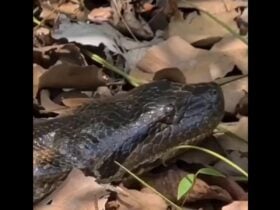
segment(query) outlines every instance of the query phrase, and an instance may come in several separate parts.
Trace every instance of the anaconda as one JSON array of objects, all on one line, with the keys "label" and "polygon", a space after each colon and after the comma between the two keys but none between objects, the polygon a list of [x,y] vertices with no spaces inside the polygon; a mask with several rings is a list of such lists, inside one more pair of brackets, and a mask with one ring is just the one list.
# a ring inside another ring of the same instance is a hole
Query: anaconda
[{"label": "anaconda", "polygon": [[141,173],[152,167],[155,161],[160,159],[173,147],[183,144],[196,144],[214,130],[222,118],[224,110],[224,98],[220,87],[214,83],[206,83],[187,85],[162,80],[140,86],[126,93],[107,98],[94,101],[73,115],[53,119],[34,125],[33,136],[33,194],[33,201],[37,202],[53,191],[74,167],[80,169],[86,173],[94,176],[101,182],[120,181],[126,173],[113,162],[117,161],[135,173]]}]

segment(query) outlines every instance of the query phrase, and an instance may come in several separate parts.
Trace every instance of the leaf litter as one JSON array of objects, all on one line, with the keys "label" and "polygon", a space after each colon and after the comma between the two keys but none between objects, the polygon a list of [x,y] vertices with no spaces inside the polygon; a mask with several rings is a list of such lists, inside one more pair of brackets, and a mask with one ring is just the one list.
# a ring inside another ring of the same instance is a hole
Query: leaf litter
[{"label": "leaf litter", "polygon": [[[162,79],[167,79],[188,84],[193,83],[225,80],[233,80],[237,75],[248,75],[248,46],[226,28],[202,11],[208,12],[241,36],[248,38],[248,3],[244,0],[170,0],[144,1],[120,0],[100,1],[87,5],[83,0],[71,1],[46,1],[42,0],[38,2],[38,9],[34,14],[41,24],[34,27],[33,57],[33,114],[34,122],[70,115],[77,109],[101,97],[106,98],[127,91],[126,80],[103,65],[89,58],[85,51],[89,50],[121,69],[130,76],[146,82]],[[191,150],[184,153],[162,171],[158,169],[157,173],[148,173],[142,178],[164,195],[180,206],[183,202],[186,209],[195,209],[204,208],[202,201],[221,201],[217,208],[212,202],[206,202],[210,209],[248,209],[246,192],[239,180],[240,174],[232,168],[213,157],[198,151]],[[132,209],[139,210],[163,210],[168,208],[168,204],[159,196],[145,187],[138,184],[114,186],[109,184],[103,185],[97,183],[94,177],[86,177],[79,169],[74,169],[58,190],[33,208],[40,210],[45,209],[51,210],[55,209],[124,210]],[[223,155],[246,170],[248,162],[248,80],[246,77],[228,83],[222,86],[225,99],[225,113],[235,116],[235,120],[227,121],[223,120],[210,140],[202,142],[201,146]],[[177,200],[177,192],[179,183],[183,178],[203,167],[212,167],[225,174],[225,178],[202,175],[198,177],[190,193],[183,200]]]}]

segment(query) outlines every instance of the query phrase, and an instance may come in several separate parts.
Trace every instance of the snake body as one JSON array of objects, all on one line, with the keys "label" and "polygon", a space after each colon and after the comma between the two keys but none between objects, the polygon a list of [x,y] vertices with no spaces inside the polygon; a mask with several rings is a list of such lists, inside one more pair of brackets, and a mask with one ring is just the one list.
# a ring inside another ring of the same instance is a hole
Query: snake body
[{"label": "snake body", "polygon": [[196,144],[213,131],[222,118],[224,109],[224,98],[220,87],[214,83],[206,83],[187,85],[162,80],[140,86],[126,93],[108,98],[97,100],[86,106],[73,115],[54,119],[33,125],[33,201],[36,203],[54,190],[74,167],[94,176],[101,182],[120,181],[126,173],[113,162],[117,161],[135,173],[141,173],[153,167],[153,163],[161,159],[170,149],[182,144]]}]

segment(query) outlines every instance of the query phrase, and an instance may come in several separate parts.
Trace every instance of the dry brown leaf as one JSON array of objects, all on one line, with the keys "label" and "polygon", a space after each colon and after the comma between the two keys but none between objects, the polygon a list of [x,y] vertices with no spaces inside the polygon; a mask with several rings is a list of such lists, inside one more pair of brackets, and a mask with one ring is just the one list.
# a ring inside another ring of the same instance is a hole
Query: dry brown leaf
[{"label": "dry brown leaf", "polygon": [[148,83],[152,81],[153,81],[154,75],[153,73],[144,72],[144,71],[139,68],[135,67],[137,68],[133,68],[130,72],[129,74],[133,77],[136,78],[142,78],[140,79],[144,82],[142,83]]},{"label": "dry brown leaf", "polygon": [[153,38],[154,34],[149,25],[141,16],[137,15],[132,0],[125,1],[119,0],[111,0],[111,7],[113,10],[113,17],[111,23],[112,24],[120,31],[124,32],[137,39],[136,37],[140,37],[145,39],[149,39]]},{"label": "dry brown leaf", "polygon": [[37,47],[42,46],[46,46],[50,45],[54,43],[54,39],[51,36],[51,32],[49,28],[45,27],[41,26],[43,27],[38,27],[40,28],[35,29],[34,34],[34,40],[35,44]]},{"label": "dry brown leaf", "polygon": [[119,206],[118,210],[166,210],[168,206],[167,205],[165,201],[159,196],[156,194],[145,189],[141,190],[142,191],[132,190],[128,189],[124,187],[118,187],[118,191],[117,202]]},{"label": "dry brown leaf", "polygon": [[206,50],[198,49],[195,48],[178,36],[174,36],[163,42],[150,48],[140,61],[137,64],[138,68],[146,72],[150,73],[154,73],[162,69],[167,68],[177,68],[181,70],[184,74],[186,79],[186,83],[208,82],[220,77],[224,76],[233,69],[234,65],[229,59],[228,57],[218,52],[210,52]]},{"label": "dry brown leaf", "polygon": [[184,84],[186,80],[184,74],[179,69],[175,68],[166,68],[156,72],[153,79],[156,80],[160,80],[167,79],[167,80],[179,83],[183,83]]},{"label": "dry brown leaf", "polygon": [[220,126],[225,129],[236,135],[244,140],[248,141],[248,117],[244,117],[246,116],[243,117],[242,116],[238,122],[228,123],[221,123]]},{"label": "dry brown leaf", "polygon": [[39,88],[39,79],[46,69],[45,69],[39,65],[35,64],[33,64],[33,97],[34,99],[37,95]]},{"label": "dry brown leaf", "polygon": [[222,206],[222,210],[248,210],[248,201],[235,201],[223,207]]},{"label": "dry brown leaf", "polygon": [[243,74],[247,74],[248,72],[248,45],[247,45],[240,40],[234,37],[230,36],[224,38],[213,46],[210,51],[216,52],[220,52],[228,56],[237,67],[241,70]]},{"label": "dry brown leaf", "polygon": [[248,116],[248,95],[249,94],[245,93],[245,96],[241,98],[239,102],[236,107],[236,113],[240,114],[242,116]]},{"label": "dry brown leaf", "polygon": [[248,193],[244,191],[244,190],[233,178],[229,177],[220,177],[212,176],[211,176],[204,177],[205,180],[208,184],[220,186],[223,189],[230,193],[230,194],[234,200],[247,200],[248,198]]},{"label": "dry brown leaf", "polygon": [[[104,186],[98,184],[93,177],[89,177],[85,176],[81,171],[77,169],[73,169],[61,186],[49,196],[37,205],[36,204],[35,210],[101,210],[105,208],[105,204],[109,195],[109,193]],[[52,200],[51,204],[47,205],[51,199]]]},{"label": "dry brown leaf", "polygon": [[[239,79],[235,81],[229,83],[222,86],[222,88],[225,100],[225,111],[229,113],[235,114],[235,109],[241,98],[243,98],[246,93],[247,92],[248,92],[248,79],[246,76],[245,78]],[[246,92],[244,92],[245,90]]]},{"label": "dry brown leaf", "polygon": [[33,62],[38,64],[44,67],[44,68],[48,68],[53,65],[59,61],[76,65],[82,66],[86,66],[88,64],[87,63],[84,57],[81,53],[79,48],[74,44],[70,43],[66,44],[64,44],[58,45],[54,44],[50,46],[47,46],[33,49]]},{"label": "dry brown leaf", "polygon": [[[197,7],[198,8],[202,9],[212,14],[217,14],[234,10],[239,7],[244,7],[248,5],[249,4],[245,1],[241,0],[186,0],[179,0],[178,3],[178,7],[181,8],[193,8],[193,6]],[[194,5],[192,6],[190,4]]]},{"label": "dry brown leaf", "polygon": [[97,88],[97,87],[105,84],[108,79],[103,73],[100,69],[93,65],[84,67],[74,65],[66,64],[61,64],[54,66],[48,71],[43,74],[40,78],[39,87],[42,88],[71,88],[87,90],[91,90]]},{"label": "dry brown leaf", "polygon": [[64,98],[66,99],[62,99],[62,102],[65,106],[73,108],[88,104],[92,102],[94,100],[91,98]]},{"label": "dry brown leaf", "polygon": [[53,102],[50,98],[50,91],[46,89],[42,89],[40,92],[40,103],[43,108],[44,106],[44,108],[46,112],[51,112],[60,113],[62,110],[62,112],[66,109],[68,108],[64,106],[62,106]]},{"label": "dry brown leaf", "polygon": [[78,2],[70,1],[61,3],[59,2],[54,2],[51,4],[50,5],[49,1],[41,1],[40,4],[42,11],[40,15],[40,17],[46,20],[54,20],[58,17],[59,13],[65,14],[70,16],[72,18],[79,20],[86,20],[87,15],[88,11],[82,6],[80,2]]},{"label": "dry brown leaf", "polygon": [[150,173],[144,176],[143,178],[149,185],[153,187],[159,192],[169,199],[176,203],[180,204],[184,199],[187,203],[199,201],[207,199],[215,200],[219,200],[227,202],[230,202],[232,199],[228,192],[217,186],[212,185],[212,187],[205,182],[199,178],[197,178],[196,182],[192,189],[189,193],[187,198],[183,197],[178,203],[177,197],[177,192],[179,184],[183,177],[187,177],[185,176],[190,173],[182,170],[175,166],[170,168],[166,168],[160,172],[154,173]]},{"label": "dry brown leaf", "polygon": [[[192,13],[188,15],[186,19],[184,19],[182,13],[180,19],[172,20],[169,25],[168,34],[169,37],[175,36],[179,36],[188,42],[193,43],[208,39],[211,40],[217,40],[215,38],[224,37],[230,35],[230,32],[204,13],[201,13],[199,16],[196,12],[192,12]],[[238,28],[237,23],[233,20],[240,14],[234,10],[230,12],[220,13],[215,15],[216,18],[223,22],[234,31],[238,32]]]},{"label": "dry brown leaf", "polygon": [[88,15],[88,19],[93,22],[98,23],[106,22],[110,21],[113,17],[113,11],[111,7],[99,7],[101,8],[96,8],[91,11]]}]

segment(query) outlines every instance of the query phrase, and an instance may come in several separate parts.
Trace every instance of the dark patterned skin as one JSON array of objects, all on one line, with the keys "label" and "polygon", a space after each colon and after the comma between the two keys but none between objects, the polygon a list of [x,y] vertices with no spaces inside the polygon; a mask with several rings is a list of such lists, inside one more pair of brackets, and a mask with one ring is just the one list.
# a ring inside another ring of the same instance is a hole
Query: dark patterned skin
[{"label": "dark patterned skin", "polygon": [[39,201],[54,190],[74,167],[78,168],[94,176],[101,182],[121,181],[125,174],[113,161],[117,161],[135,173],[140,174],[153,167],[153,163],[162,158],[173,147],[183,144],[196,144],[212,132],[221,120],[224,112],[224,99],[220,87],[214,83],[209,83],[186,85],[162,80],[140,86],[127,93],[96,101],[70,116],[54,119],[34,125],[33,138],[33,163],[34,167],[33,171],[34,185],[33,183],[34,202]]}]

